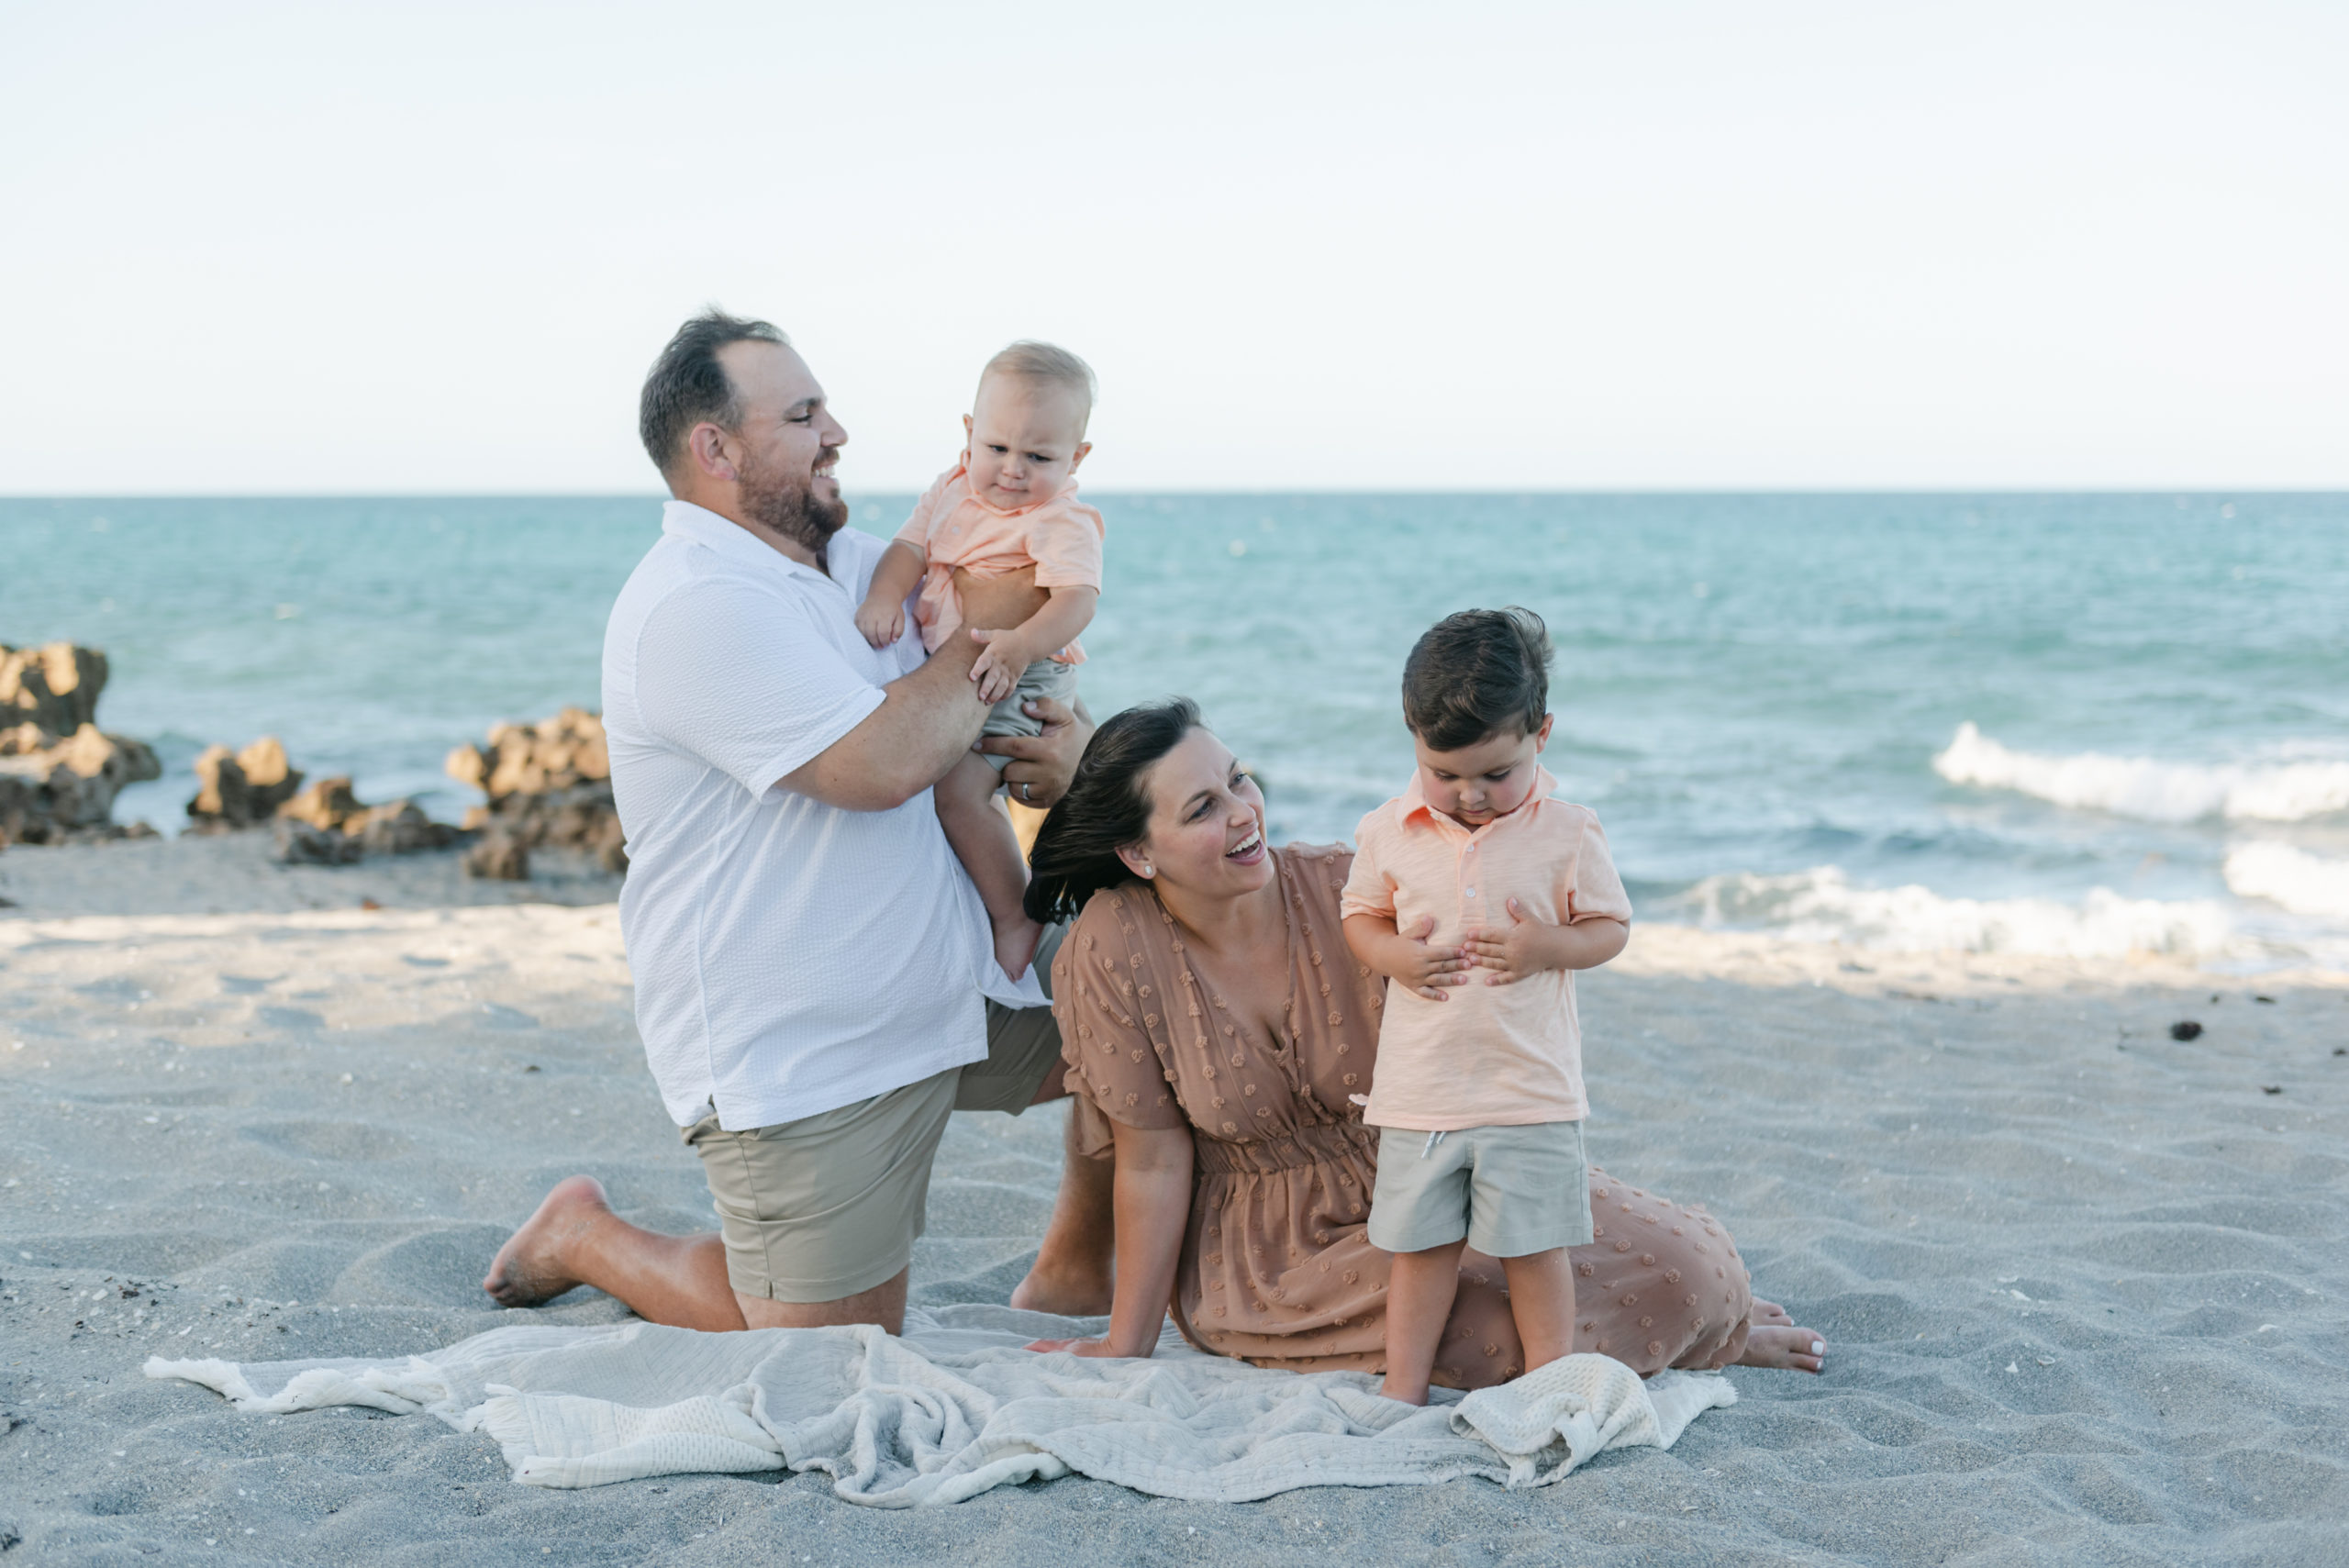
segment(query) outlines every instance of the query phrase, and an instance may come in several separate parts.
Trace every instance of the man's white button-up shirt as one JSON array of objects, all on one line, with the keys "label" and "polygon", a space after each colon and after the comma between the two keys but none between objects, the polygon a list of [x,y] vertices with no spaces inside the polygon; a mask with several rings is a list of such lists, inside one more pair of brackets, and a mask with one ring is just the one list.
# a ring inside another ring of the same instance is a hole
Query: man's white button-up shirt
[{"label": "man's white button-up shirt", "polygon": [[602,671],[605,728],[630,865],[618,906],[649,1064],[672,1118],[686,1127],[715,1106],[721,1127],[738,1131],[805,1118],[878,1095],[985,1056],[984,995],[1020,1006],[1044,1003],[1032,972],[1016,985],[995,964],[983,903],[944,840],[929,790],[891,811],[850,812],[778,786],[778,781],[838,742],[885,700],[882,686],[919,666],[924,654],[910,615],[896,644],[874,650],[852,621],[885,543],[845,528],[829,544],[829,575],[796,562],[718,515],[671,500],[658,540],[623,586],[607,624]]}]

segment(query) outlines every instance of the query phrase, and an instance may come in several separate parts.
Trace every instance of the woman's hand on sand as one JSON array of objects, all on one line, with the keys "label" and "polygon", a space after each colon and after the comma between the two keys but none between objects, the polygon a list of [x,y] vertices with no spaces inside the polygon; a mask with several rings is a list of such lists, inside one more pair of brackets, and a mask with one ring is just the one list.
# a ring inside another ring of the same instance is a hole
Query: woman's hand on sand
[{"label": "woman's hand on sand", "polygon": [[[1078,1356],[1096,1359],[1138,1359],[1113,1348],[1107,1339],[1073,1339],[1069,1340],[1041,1340],[1029,1343],[1024,1349],[1037,1352],[1064,1351]],[[1148,1356],[1145,1351],[1141,1357]]]}]

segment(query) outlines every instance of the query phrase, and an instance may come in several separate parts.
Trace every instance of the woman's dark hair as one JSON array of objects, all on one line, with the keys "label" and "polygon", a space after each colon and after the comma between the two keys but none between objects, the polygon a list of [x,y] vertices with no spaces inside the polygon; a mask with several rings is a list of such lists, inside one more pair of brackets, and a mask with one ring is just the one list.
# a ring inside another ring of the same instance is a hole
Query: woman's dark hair
[{"label": "woman's dark hair", "polygon": [[1547,673],[1552,651],[1542,618],[1529,609],[1512,606],[1505,610],[1466,610],[1445,617],[1420,638],[1406,660],[1402,685],[1404,714],[1408,728],[1433,751],[1451,751],[1468,747],[1506,728],[1529,735],[1539,729],[1547,712]]},{"label": "woman's dark hair", "polygon": [[1198,706],[1187,697],[1170,697],[1128,708],[1100,724],[1082,757],[1068,792],[1048,811],[1030,853],[1031,877],[1023,898],[1028,917],[1045,923],[1074,917],[1096,892],[1130,881],[1133,874],[1116,852],[1145,838],[1152,805],[1141,785],[1142,776],[1203,722]]}]

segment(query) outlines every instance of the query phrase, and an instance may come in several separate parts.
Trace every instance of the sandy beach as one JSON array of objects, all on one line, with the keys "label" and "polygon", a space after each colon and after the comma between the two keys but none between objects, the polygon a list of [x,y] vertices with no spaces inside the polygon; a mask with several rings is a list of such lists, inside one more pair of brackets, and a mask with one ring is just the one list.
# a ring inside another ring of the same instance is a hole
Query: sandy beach
[{"label": "sandy beach", "polygon": [[[363,1410],[248,1418],[206,1390],[141,1376],[148,1354],[250,1359],[421,1352],[506,1321],[476,1284],[495,1246],[557,1176],[592,1171],[638,1222],[683,1232],[709,1219],[701,1173],[660,1109],[635,1036],[610,880],[584,871],[528,885],[467,883],[448,853],[332,870],[268,865],[264,834],[0,854],[0,1549],[45,1561],[484,1562],[565,1561],[1891,1563],[2339,1562],[2349,1555],[2349,975],[2223,976],[2165,963],[1888,953],[1651,926],[1584,988],[1595,1155],[1621,1176],[1709,1206],[1735,1229],[1758,1288],[1830,1339],[1827,1375],[1732,1372],[1741,1402],[1700,1418],[1671,1452],[1616,1452],[1538,1494],[1467,1482],[1424,1489],[1300,1491],[1245,1507],[1167,1502],[1076,1479],[996,1492],[952,1508],[885,1513],[839,1503],[820,1477],[705,1477],[556,1493],[510,1484],[489,1438]],[[918,1302],[1002,1301],[1041,1234],[1058,1167],[1059,1118],[957,1116],[941,1152],[913,1284]],[[584,1289],[535,1316],[561,1323],[615,1321],[618,1304]]]}]

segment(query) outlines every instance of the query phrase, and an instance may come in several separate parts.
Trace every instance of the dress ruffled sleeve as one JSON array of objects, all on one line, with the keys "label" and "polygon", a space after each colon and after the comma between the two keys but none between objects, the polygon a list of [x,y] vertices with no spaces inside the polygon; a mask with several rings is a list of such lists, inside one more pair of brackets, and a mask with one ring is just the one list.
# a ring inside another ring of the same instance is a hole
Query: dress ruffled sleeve
[{"label": "dress ruffled sleeve", "polygon": [[1109,1149],[1111,1121],[1152,1131],[1189,1125],[1156,1041],[1165,975],[1145,948],[1143,926],[1140,900],[1123,889],[1097,893],[1072,926],[1053,965],[1053,1008],[1078,1122],[1076,1143],[1079,1152],[1097,1156]]}]

